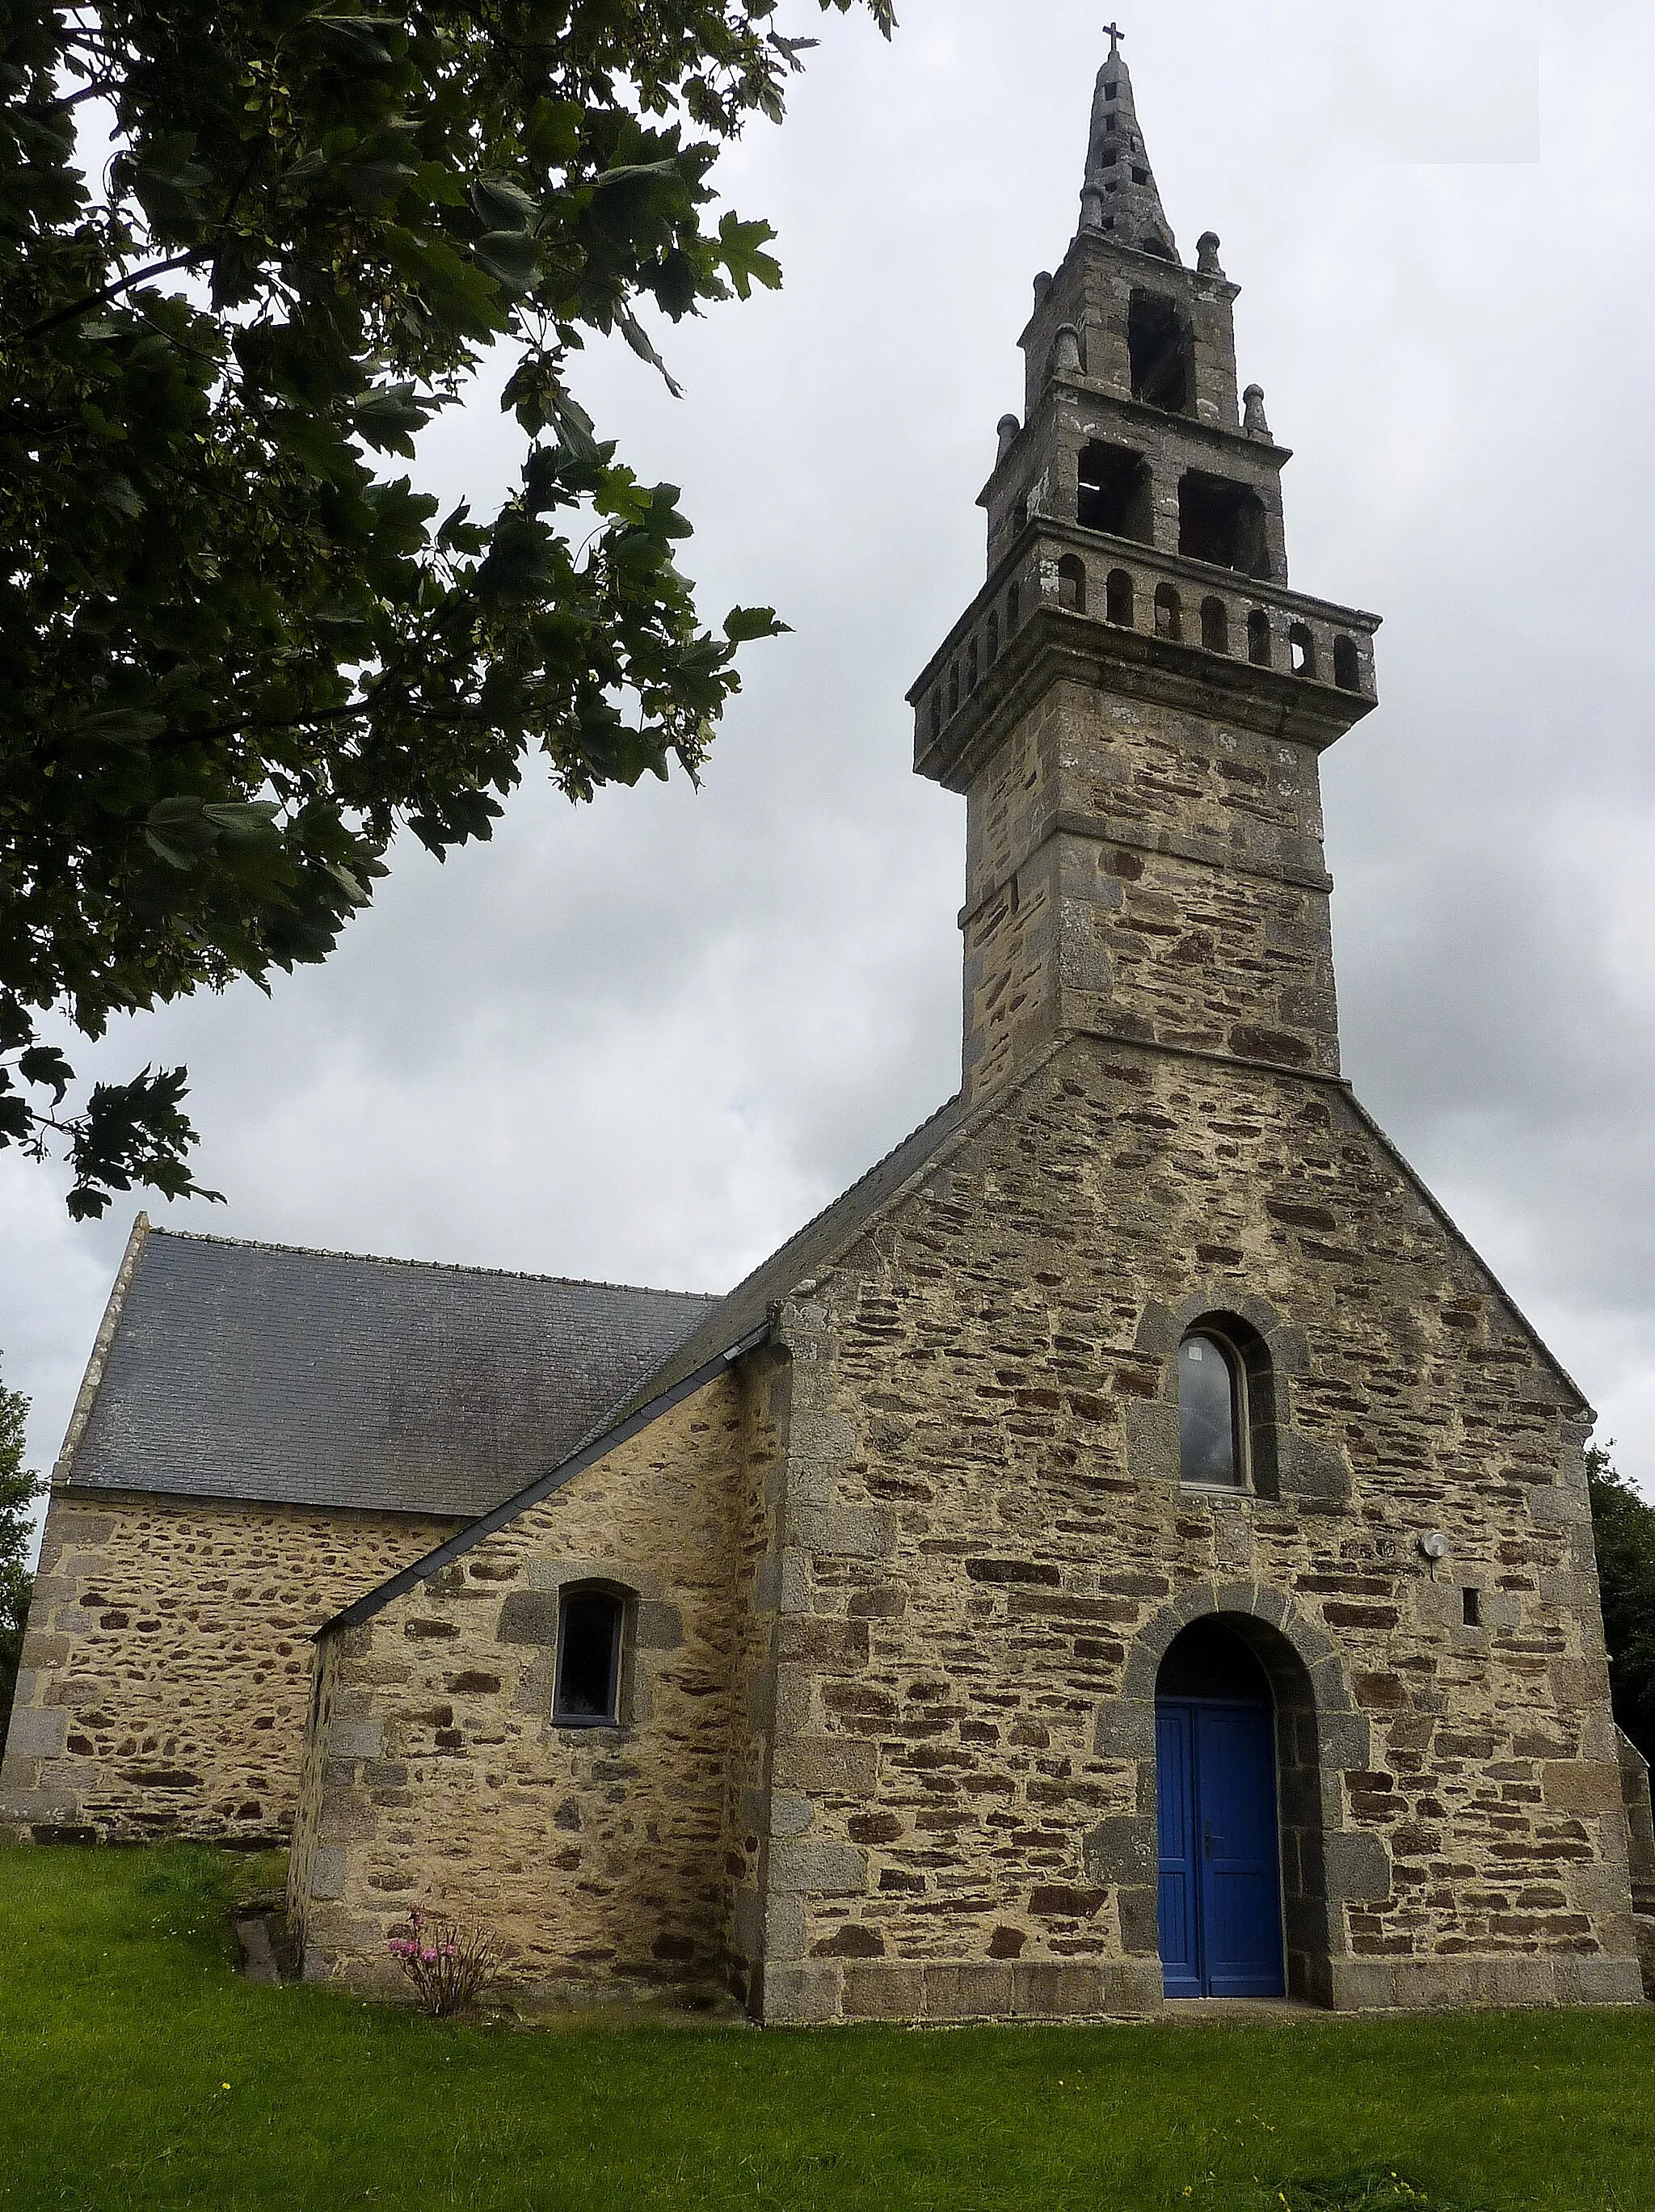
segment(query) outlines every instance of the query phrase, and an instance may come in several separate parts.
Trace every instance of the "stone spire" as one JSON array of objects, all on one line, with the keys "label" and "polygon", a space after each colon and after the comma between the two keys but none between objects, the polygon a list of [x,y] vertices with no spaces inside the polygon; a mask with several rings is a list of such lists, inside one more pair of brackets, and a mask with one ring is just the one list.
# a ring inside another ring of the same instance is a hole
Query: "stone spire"
[{"label": "stone spire", "polygon": [[1124,245],[1173,260],[1179,258],[1176,242],[1164,212],[1136,110],[1131,73],[1118,45],[1121,33],[1111,25],[1111,51],[1096,80],[1084,186],[1082,192],[1082,229],[1100,229]]}]

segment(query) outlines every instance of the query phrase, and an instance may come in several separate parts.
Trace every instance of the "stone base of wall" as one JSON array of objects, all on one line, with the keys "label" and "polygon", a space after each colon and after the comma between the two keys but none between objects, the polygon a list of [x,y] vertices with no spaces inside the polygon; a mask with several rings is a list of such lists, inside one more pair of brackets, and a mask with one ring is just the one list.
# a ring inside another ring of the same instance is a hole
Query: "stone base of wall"
[{"label": "stone base of wall", "polygon": [[1644,1988],[1637,1958],[1499,1955],[1440,1960],[1334,1960],[1331,1968],[1333,2008],[1338,2011],[1470,2009],[1582,2005],[1614,2006],[1642,2002]]},{"label": "stone base of wall", "polygon": [[[1157,1960],[1126,1960],[1092,1966],[1038,1962],[824,1962],[771,1966],[765,1974],[759,2015],[765,2026],[798,2026],[876,2021],[922,2023],[1140,2019],[1175,2015],[1182,2008],[1166,2000]],[[1447,1960],[1334,1961],[1331,1964],[1331,2009],[1340,2012],[1628,2005],[1643,2002],[1644,1984],[1638,1960],[1500,1956]]]}]

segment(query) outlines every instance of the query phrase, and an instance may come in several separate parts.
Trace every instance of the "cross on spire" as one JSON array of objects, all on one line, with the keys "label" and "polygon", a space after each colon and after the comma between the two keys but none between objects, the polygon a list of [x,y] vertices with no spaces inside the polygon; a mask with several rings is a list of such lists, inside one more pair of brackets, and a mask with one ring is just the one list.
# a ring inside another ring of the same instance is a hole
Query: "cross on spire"
[{"label": "cross on spire", "polygon": [[1110,59],[1114,58],[1118,48],[1119,44],[1125,33],[1116,22],[1112,21],[1104,27],[1105,34],[1111,39]]}]

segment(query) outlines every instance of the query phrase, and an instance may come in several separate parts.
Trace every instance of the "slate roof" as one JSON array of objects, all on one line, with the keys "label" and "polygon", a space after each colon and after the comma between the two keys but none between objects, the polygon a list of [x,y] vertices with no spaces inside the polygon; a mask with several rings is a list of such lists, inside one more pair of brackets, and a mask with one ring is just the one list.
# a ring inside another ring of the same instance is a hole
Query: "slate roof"
[{"label": "slate roof", "polygon": [[764,1341],[770,1309],[829,1262],[903,1185],[918,1174],[964,1120],[963,1101],[957,1096],[779,1249],[723,1299],[706,1302],[704,1316],[624,1400],[597,1422],[564,1461],[402,1571],[371,1589],[323,1626],[318,1638],[371,1619],[405,1590],[433,1577],[482,1541],[709,1382],[724,1366]]},{"label": "slate roof", "polygon": [[560,1463],[718,1304],[710,1297],[294,1249],[152,1230],[142,1242],[87,1418],[58,1477],[76,1486],[466,1517],[484,1514]]}]

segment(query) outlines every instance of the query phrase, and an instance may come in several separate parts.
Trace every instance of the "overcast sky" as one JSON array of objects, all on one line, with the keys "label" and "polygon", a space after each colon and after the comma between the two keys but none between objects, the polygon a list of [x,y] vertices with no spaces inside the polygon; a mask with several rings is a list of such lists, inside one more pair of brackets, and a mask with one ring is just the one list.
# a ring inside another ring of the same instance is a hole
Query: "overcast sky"
[{"label": "overcast sky", "polygon": [[[581,364],[580,392],[643,474],[681,482],[697,533],[684,558],[715,620],[736,600],[774,602],[796,635],[755,648],[699,797],[684,784],[607,794],[584,810],[527,789],[494,842],[437,866],[412,848],[328,967],[125,1024],[88,1067],[189,1063],[203,1176],[228,1205],[147,1207],[164,1224],[264,1240],[704,1290],[724,1289],[951,1093],[957,1085],[963,802],[913,777],[905,690],[982,580],[984,482],[1000,414],[1021,404],[1019,333],[1036,270],[1058,264],[1075,226],[1101,10],[1075,0],[906,0],[895,43],[832,16],[782,130],[760,126],[720,172],[735,204],[779,225],[787,287],[663,338],[687,397],[676,404],[629,352],[597,349]],[[1242,378],[1265,385],[1274,432],[1299,455],[1287,474],[1289,559],[1300,588],[1379,611],[1381,707],[1324,761],[1347,1073],[1596,1403],[1623,1465],[1655,1493],[1655,772],[1646,684],[1655,466],[1649,443],[1655,13],[1646,1],[1122,0],[1141,119],[1184,256],[1211,226],[1236,282]],[[78,1228],[62,1212],[62,1178],[0,1156],[4,1379],[33,1395],[36,1464],[54,1457],[135,1205]],[[515,442],[486,389],[421,454],[429,482],[488,506],[514,471]]]}]

